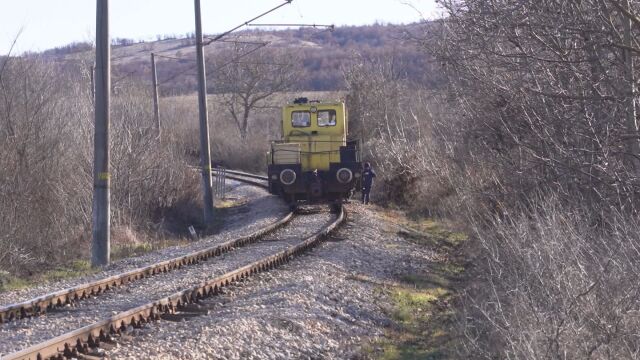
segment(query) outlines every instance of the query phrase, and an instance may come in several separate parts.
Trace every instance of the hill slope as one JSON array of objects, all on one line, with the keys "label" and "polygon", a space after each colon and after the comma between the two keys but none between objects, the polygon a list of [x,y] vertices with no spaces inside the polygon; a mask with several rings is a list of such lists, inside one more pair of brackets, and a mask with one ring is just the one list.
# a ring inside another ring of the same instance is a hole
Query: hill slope
[{"label": "hill slope", "polygon": [[[274,31],[242,31],[229,36],[220,42],[212,42],[205,47],[205,56],[209,62],[227,63],[232,60],[231,49],[241,47],[240,53],[256,50],[252,55],[258,59],[268,53],[279,52],[291,57],[302,68],[302,74],[295,85],[296,89],[319,91],[344,89],[343,69],[353,64],[364,61],[381,61],[393,62],[397,76],[410,78],[417,82],[432,83],[430,67],[424,54],[406,36],[409,31],[419,30],[418,24],[404,26],[378,25],[351,27],[339,27],[332,31],[305,29]],[[157,72],[163,94],[182,94],[196,90],[195,65],[195,40],[193,36],[182,38],[169,38],[152,42],[135,42],[125,39],[116,39],[112,51],[114,83],[126,78],[134,78],[150,81],[150,56],[152,52],[157,54]],[[46,56],[60,62],[84,62],[88,67],[92,63],[94,54],[90,44],[72,44],[43,52]],[[216,92],[215,84],[210,84],[210,92]],[[210,63],[207,71],[212,72],[213,67]]]}]

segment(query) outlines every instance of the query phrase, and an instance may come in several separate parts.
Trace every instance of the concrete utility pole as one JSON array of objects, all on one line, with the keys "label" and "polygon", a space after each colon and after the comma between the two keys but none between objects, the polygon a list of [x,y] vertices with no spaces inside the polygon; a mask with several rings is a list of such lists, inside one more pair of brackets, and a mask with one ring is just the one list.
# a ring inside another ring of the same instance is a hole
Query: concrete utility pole
[{"label": "concrete utility pole", "polygon": [[110,258],[110,184],[109,161],[109,134],[110,112],[110,53],[109,20],[109,0],[97,0],[96,35],[95,102],[95,126],[94,149],[94,175],[92,249],[92,266],[96,267],[109,264]]},{"label": "concrete utility pole", "polygon": [[96,64],[92,65],[90,74],[91,90],[91,99],[95,107],[95,65]]},{"label": "concrete utility pole", "polygon": [[204,215],[205,226],[209,226],[212,222],[214,214],[212,190],[211,165],[211,159],[209,141],[209,134],[207,105],[206,76],[203,47],[203,39],[201,21],[201,15],[200,0],[194,0],[195,12],[196,38],[196,50],[198,73],[198,92],[201,154],[200,161],[200,166],[202,170],[203,183]]},{"label": "concrete utility pole", "polygon": [[154,53],[151,53],[151,66],[153,90],[154,110],[154,117],[158,138],[160,138],[161,134],[160,116],[159,109],[159,88],[157,78],[155,55]]}]

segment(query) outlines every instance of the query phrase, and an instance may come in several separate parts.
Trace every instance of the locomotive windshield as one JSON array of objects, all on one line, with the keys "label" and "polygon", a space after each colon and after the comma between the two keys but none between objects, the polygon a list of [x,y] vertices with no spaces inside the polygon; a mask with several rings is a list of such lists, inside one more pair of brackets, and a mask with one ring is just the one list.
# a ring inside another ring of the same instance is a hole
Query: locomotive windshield
[{"label": "locomotive windshield", "polygon": [[309,127],[311,124],[310,112],[306,111],[296,111],[292,112],[292,126],[295,127]]},{"label": "locomotive windshield", "polygon": [[322,127],[331,126],[335,126],[336,124],[336,111],[334,110],[322,110],[317,112],[317,118],[318,126]]}]

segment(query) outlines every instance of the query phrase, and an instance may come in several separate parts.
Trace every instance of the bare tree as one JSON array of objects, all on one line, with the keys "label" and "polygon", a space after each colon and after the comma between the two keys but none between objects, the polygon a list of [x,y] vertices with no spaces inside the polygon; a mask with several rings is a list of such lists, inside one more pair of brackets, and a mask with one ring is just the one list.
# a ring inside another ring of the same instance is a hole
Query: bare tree
[{"label": "bare tree", "polygon": [[438,59],[449,79],[446,99],[453,112],[446,118],[458,124],[459,132],[454,138],[453,162],[460,179],[453,179],[457,191],[468,205],[466,216],[476,238],[471,248],[477,267],[473,285],[468,287],[462,302],[461,329],[466,335],[463,358],[546,359],[637,359],[640,347],[637,336],[640,326],[633,309],[640,307],[640,287],[632,275],[638,272],[638,201],[640,182],[637,170],[639,136],[636,115],[638,69],[633,64],[639,53],[640,1],[604,0],[562,1],[541,0],[505,1],[471,0],[446,0],[441,2],[448,16],[427,27],[423,47]]},{"label": "bare tree", "polygon": [[296,59],[274,50],[258,52],[252,52],[252,48],[236,45],[233,49],[223,53],[213,64],[214,86],[222,98],[222,102],[235,124],[242,139],[246,139],[249,132],[252,112],[257,110],[282,105],[269,103],[270,97],[277,93],[291,90],[296,78],[300,74]]},{"label": "bare tree", "polygon": [[[88,256],[91,212],[92,118],[92,100],[90,78],[85,64],[75,62],[59,64],[38,56],[22,56],[0,60],[0,154],[0,266],[0,271],[24,274]],[[149,125],[153,115],[149,110],[149,94],[139,86],[123,80],[120,95],[114,97],[112,124],[114,134],[113,141],[114,193],[113,203],[114,227],[126,227],[134,231],[156,231],[155,222],[162,222],[162,216],[179,202],[194,198],[198,178],[185,166],[184,143],[175,139],[182,135],[182,130],[171,128],[167,130],[167,137],[160,142]]]},{"label": "bare tree", "polygon": [[640,51],[635,39],[640,35],[640,26],[629,27],[629,17],[639,12],[640,2],[630,1],[628,7],[617,0],[562,3],[547,1],[492,2],[483,0],[449,0],[442,2],[449,15],[436,26],[429,26],[426,48],[437,57],[450,79],[449,96],[468,121],[466,142],[475,155],[482,154],[494,159],[494,168],[506,175],[499,185],[511,199],[503,197],[500,201],[517,201],[533,189],[554,188],[574,198],[585,196],[595,200],[618,201],[621,205],[630,206],[640,192],[640,179],[635,172],[638,132],[634,113],[637,96],[634,83],[637,76],[632,60]]}]

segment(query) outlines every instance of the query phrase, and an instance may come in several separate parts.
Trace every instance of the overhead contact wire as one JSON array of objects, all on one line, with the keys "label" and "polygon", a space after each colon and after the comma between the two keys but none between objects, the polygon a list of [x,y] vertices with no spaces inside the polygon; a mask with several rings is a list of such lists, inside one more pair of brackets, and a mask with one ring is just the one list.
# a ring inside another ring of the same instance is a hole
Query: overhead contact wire
[{"label": "overhead contact wire", "polygon": [[[219,41],[225,36],[242,27],[247,25],[252,22],[273,12],[286,5],[290,4],[294,0],[286,0],[285,2],[255,17],[250,20],[227,31],[213,38],[210,38],[208,42],[202,44],[205,46],[209,45],[214,42]],[[236,61],[241,58],[248,55],[269,44],[268,42],[264,43],[259,43],[258,47],[246,53],[241,55],[231,62],[225,64],[219,67],[225,66],[231,63]],[[177,77],[195,69],[195,66],[194,66],[186,70],[178,73],[174,75],[169,78],[164,80],[158,84],[158,86],[162,85],[176,78]]]},{"label": "overhead contact wire", "polygon": [[217,41],[223,37],[244,26],[248,25],[252,22],[269,14],[286,5],[290,4],[293,0],[286,0],[285,2],[259,15],[255,17],[250,20],[243,23],[239,25],[234,28],[223,33],[210,40],[211,41],[207,43],[207,45],[211,43],[212,42]]}]

